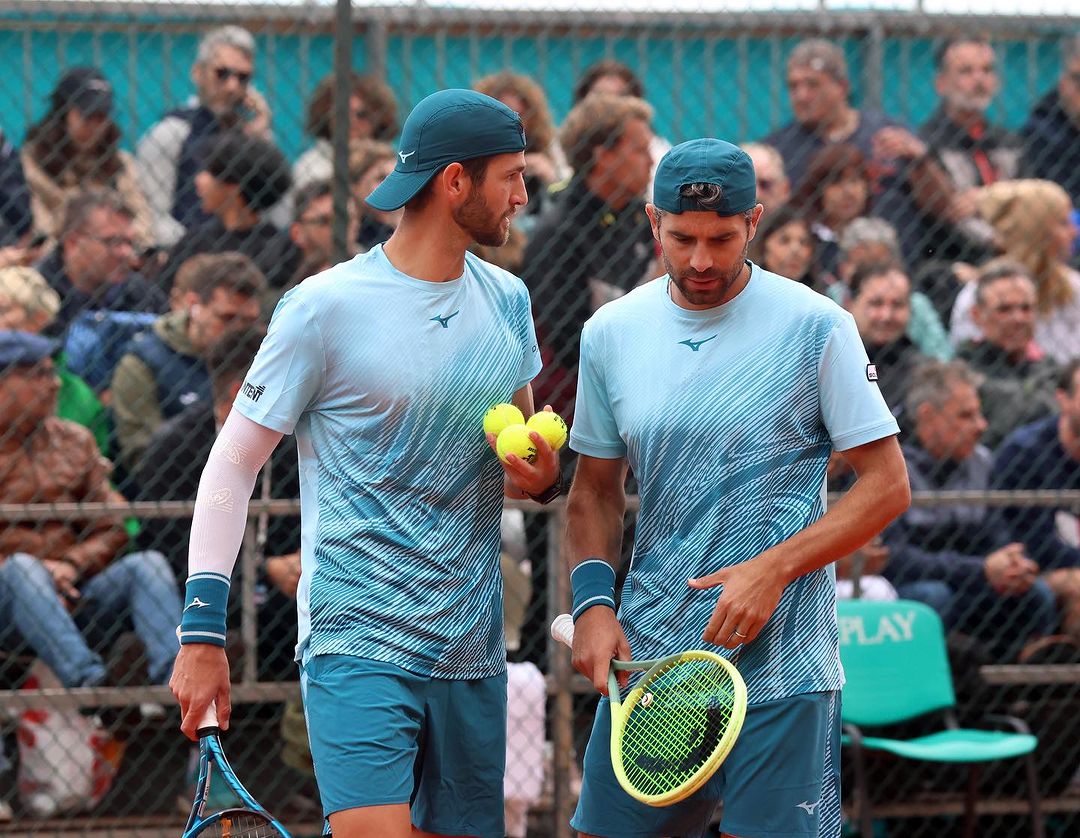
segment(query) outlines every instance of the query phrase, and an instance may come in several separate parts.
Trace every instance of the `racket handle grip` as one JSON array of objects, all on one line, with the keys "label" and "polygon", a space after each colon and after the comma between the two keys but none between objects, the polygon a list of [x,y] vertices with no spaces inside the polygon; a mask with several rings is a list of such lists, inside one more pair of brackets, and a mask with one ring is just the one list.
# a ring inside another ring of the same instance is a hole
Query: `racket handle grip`
[{"label": "racket handle grip", "polygon": [[571,615],[563,613],[557,616],[553,621],[550,628],[551,636],[568,647],[572,647],[574,634],[574,623]]},{"label": "racket handle grip", "polygon": [[200,731],[210,728],[217,728],[219,724],[216,709],[216,701],[212,701],[206,709],[201,717],[197,726],[197,730]]}]

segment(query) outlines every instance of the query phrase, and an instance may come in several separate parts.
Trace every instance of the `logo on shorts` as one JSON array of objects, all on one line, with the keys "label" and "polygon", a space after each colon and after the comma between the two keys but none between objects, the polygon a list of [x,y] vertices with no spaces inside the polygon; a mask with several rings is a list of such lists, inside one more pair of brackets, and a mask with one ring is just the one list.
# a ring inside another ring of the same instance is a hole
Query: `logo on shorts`
[{"label": "logo on shorts", "polygon": [[716,334],[705,339],[697,341],[689,339],[677,342],[681,345],[687,346],[694,352],[699,351],[700,346],[705,343],[714,339],[718,336]]},{"label": "logo on shorts", "polygon": [[875,364],[867,364],[866,369],[866,376],[868,381],[878,381],[878,375]]},{"label": "logo on shorts", "polygon": [[242,386],[242,393],[253,402],[257,402],[265,390],[265,385],[253,385],[246,381]]},{"label": "logo on shorts", "polygon": [[813,816],[821,801],[820,797],[819,800],[812,803],[805,801],[795,805],[799,808],[804,809],[809,816]]}]

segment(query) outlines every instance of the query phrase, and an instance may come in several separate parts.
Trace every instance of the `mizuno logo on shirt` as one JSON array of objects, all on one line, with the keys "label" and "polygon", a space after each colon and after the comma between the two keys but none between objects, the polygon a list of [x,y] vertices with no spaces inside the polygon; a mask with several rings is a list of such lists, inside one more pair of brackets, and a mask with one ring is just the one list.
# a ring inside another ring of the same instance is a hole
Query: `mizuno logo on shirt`
[{"label": "mizuno logo on shirt", "polygon": [[796,805],[797,807],[805,810],[809,816],[813,816],[821,801],[820,797],[819,800],[812,803],[805,801]]},{"label": "mizuno logo on shirt", "polygon": [[259,385],[257,386],[245,381],[242,386],[242,393],[253,402],[257,402],[265,390],[265,385]]},{"label": "mizuno logo on shirt", "polygon": [[449,320],[458,315],[460,310],[458,310],[444,317],[436,316],[430,319],[431,321],[438,322],[444,329],[448,328],[448,324]]},{"label": "mizuno logo on shirt", "polygon": [[700,341],[696,341],[689,339],[677,342],[681,345],[688,346],[693,352],[697,352],[701,345],[716,338],[718,335],[714,335]]},{"label": "mizuno logo on shirt", "polygon": [[407,153],[403,152],[398,153],[402,163],[405,163],[406,159],[416,153],[414,149],[413,151]]},{"label": "mizuno logo on shirt", "polygon": [[192,598],[192,601],[185,607],[184,611],[188,610],[193,607],[200,608],[209,607],[210,604],[202,601],[198,596]]}]

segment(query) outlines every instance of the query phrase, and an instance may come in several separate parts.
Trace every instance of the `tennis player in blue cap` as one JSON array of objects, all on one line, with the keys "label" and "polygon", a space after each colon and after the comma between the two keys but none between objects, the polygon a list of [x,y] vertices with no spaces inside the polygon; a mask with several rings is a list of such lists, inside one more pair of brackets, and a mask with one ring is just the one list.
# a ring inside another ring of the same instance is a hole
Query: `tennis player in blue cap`
[{"label": "tennis player in blue cap", "polygon": [[[672,148],[657,165],[653,202],[646,207],[668,273],[600,309],[584,326],[572,447],[580,456],[569,500],[568,536],[575,619],[574,666],[603,692],[610,659],[652,659],[694,648],[712,649],[735,659],[748,687],[749,705],[742,733],[720,771],[695,795],[666,809],[651,808],[631,798],[617,783],[608,754],[610,715],[607,699],[601,700],[584,762],[584,784],[572,825],[585,836],[703,836],[722,799],[721,830],[727,836],[840,836],[839,695],[841,684],[831,562],[868,542],[909,504],[909,491],[894,420],[880,393],[852,317],[825,297],[747,261],[747,251],[761,215],[752,163],[744,151],[718,139],[697,139]],[[636,476],[641,500],[632,561],[617,615],[614,586],[625,504],[623,485],[629,466]],[[852,490],[825,512],[825,468],[833,450],[840,451],[859,476]]]},{"label": "tennis player in blue cap", "polygon": [[466,252],[472,241],[496,247],[505,243],[515,211],[526,204],[524,134],[518,115],[491,97],[467,90],[443,90],[420,101],[404,124],[395,169],[367,200],[376,209],[405,209],[400,225],[387,243],[306,280],[284,296],[203,472],[193,518],[186,603],[172,687],[183,709],[183,730],[191,737],[205,707],[216,698],[219,714],[228,718],[228,671],[223,649],[229,582],[257,473],[284,434],[296,434],[301,473],[302,531],[298,659],[315,771],[324,810],[336,838],[406,838],[418,834],[503,837],[502,793],[505,746],[506,682],[502,620],[499,523],[504,493],[545,501],[558,493],[558,456],[537,434],[534,464],[515,458],[502,467],[483,436],[481,420],[490,405],[513,400],[527,417],[533,410],[530,381],[541,369],[527,291],[519,279]]}]

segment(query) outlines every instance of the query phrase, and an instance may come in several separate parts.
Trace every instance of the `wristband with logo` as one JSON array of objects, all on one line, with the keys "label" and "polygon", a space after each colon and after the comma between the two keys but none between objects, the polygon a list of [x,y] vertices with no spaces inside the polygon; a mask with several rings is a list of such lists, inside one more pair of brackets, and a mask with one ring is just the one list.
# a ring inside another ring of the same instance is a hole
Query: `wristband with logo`
[{"label": "wristband with logo", "polygon": [[615,610],[614,588],[616,573],[609,563],[599,558],[590,558],[577,565],[571,574],[571,585],[573,593],[572,617],[575,622],[586,610],[596,605],[603,605]]},{"label": "wristband with logo", "polygon": [[226,610],[229,596],[230,580],[222,574],[204,572],[192,575],[187,579],[185,600],[181,619],[180,634],[180,644],[201,643],[224,647],[226,638]]}]

